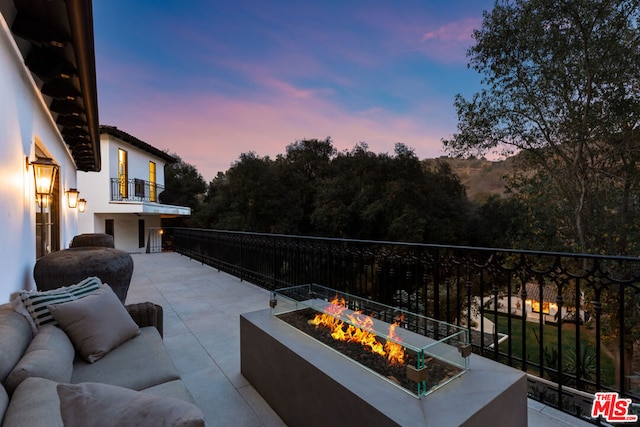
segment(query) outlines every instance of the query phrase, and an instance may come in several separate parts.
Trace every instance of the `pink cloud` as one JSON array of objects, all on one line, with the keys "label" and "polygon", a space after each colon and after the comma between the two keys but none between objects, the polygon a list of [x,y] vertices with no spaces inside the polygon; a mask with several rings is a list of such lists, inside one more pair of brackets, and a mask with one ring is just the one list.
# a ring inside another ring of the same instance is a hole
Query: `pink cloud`
[{"label": "pink cloud", "polygon": [[473,32],[473,30],[479,26],[479,21],[473,18],[469,18],[464,20],[456,22],[451,22],[444,25],[433,30],[428,31],[423,34],[422,39],[423,42],[431,40],[439,42],[448,43],[452,42],[457,43],[462,42],[466,43],[472,40],[471,36]]},{"label": "pink cloud", "polygon": [[105,112],[108,122],[156,147],[177,154],[187,162],[194,165],[208,182],[220,171],[225,172],[241,153],[253,151],[260,155],[274,157],[285,152],[286,145],[305,138],[323,139],[329,135],[338,151],[349,150],[360,141],[367,142],[371,151],[392,153],[395,142],[402,142],[415,149],[420,158],[434,157],[442,154],[440,139],[449,132],[441,119],[425,107],[411,116],[402,116],[391,114],[378,107],[355,113],[348,112],[316,95],[297,90],[282,83],[280,94],[267,101],[254,98],[236,99],[215,94],[203,94],[195,97],[148,94],[144,102],[133,107],[120,105]]},{"label": "pink cloud", "polygon": [[386,48],[392,51],[398,51],[402,53],[409,51],[417,51],[435,61],[446,64],[466,63],[466,50],[473,43],[472,34],[474,29],[480,27],[482,20],[481,16],[471,17],[464,17],[454,20],[447,20],[439,17],[435,9],[431,11],[427,11],[411,16],[403,14],[396,14],[392,8],[384,11],[379,10],[368,12],[363,12],[363,16],[366,21],[386,35]]},{"label": "pink cloud", "polygon": [[[206,45],[202,44],[202,61],[213,68],[229,70],[259,85],[273,86],[279,84],[274,78],[282,79],[303,77],[304,78],[320,78],[326,81],[331,81],[340,85],[351,85],[349,79],[339,70],[331,67],[312,51],[308,49],[302,49],[290,40],[283,40],[279,51],[259,59],[248,60],[242,57],[215,54],[215,41],[210,50]],[[349,57],[350,61],[360,62],[371,66],[371,61],[366,59],[367,55],[351,50],[343,49],[342,56]],[[335,48],[334,52],[339,49]]]},{"label": "pink cloud", "polygon": [[464,61],[466,57],[466,49],[472,45],[473,41],[472,35],[474,30],[480,27],[481,23],[481,19],[472,18],[468,18],[463,20],[451,22],[424,32],[417,46],[418,50],[433,59],[446,63],[450,63]]}]

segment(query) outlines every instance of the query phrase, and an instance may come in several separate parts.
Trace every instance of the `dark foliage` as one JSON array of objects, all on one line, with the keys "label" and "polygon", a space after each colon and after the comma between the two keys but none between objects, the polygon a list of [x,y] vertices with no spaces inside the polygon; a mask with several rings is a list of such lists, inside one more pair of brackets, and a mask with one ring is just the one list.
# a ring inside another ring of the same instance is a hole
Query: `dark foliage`
[{"label": "dark foliage", "polygon": [[[302,140],[286,147],[286,153],[275,158],[261,157],[252,152],[242,154],[228,171],[220,174],[210,183],[203,203],[194,214],[190,224],[198,227],[272,233],[448,244],[463,244],[478,243],[490,246],[497,242],[509,247],[508,239],[514,232],[506,236],[496,228],[516,219],[504,216],[498,223],[490,224],[497,217],[496,210],[509,214],[505,209],[477,209],[467,199],[464,187],[446,162],[428,166],[419,160],[412,149],[402,144],[396,144],[393,155],[385,153],[377,154],[370,151],[365,143],[358,144],[352,150],[337,153],[329,138],[322,140]],[[502,203],[494,199],[493,206]],[[497,236],[489,235],[495,231]]]}]

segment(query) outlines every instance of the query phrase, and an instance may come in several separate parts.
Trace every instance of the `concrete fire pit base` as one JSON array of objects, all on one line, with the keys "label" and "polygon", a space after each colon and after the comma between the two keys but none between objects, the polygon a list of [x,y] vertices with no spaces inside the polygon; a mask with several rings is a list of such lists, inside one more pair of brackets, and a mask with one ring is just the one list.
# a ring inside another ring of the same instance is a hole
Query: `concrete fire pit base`
[{"label": "concrete fire pit base", "polygon": [[418,399],[351,361],[346,357],[323,345],[271,315],[268,309],[240,315],[241,372],[244,376],[286,424],[312,426],[343,425],[407,426],[411,425],[432,426],[527,426],[527,390],[526,375],[520,371],[475,355],[471,355],[470,370],[458,378],[427,396]]}]

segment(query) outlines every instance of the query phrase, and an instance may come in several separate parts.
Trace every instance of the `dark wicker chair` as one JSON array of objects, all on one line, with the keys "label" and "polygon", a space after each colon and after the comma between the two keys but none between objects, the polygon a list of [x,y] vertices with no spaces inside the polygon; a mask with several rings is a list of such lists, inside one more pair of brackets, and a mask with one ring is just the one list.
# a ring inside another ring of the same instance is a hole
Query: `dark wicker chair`
[{"label": "dark wicker chair", "polygon": [[95,246],[102,247],[115,248],[114,239],[111,235],[103,233],[87,233],[83,234],[77,235],[71,240],[70,248],[85,247],[91,247]]},{"label": "dark wicker chair", "polygon": [[129,304],[125,306],[130,315],[139,327],[154,326],[163,338],[163,310],[162,306],[149,302],[142,302],[144,303]]},{"label": "dark wicker chair", "polygon": [[132,276],[134,266],[132,256],[126,252],[113,248],[94,246],[86,246],[67,249],[50,253],[38,259],[34,267],[33,274],[38,290],[44,291],[78,283],[88,277],[96,276],[104,283],[108,284],[124,305]]}]

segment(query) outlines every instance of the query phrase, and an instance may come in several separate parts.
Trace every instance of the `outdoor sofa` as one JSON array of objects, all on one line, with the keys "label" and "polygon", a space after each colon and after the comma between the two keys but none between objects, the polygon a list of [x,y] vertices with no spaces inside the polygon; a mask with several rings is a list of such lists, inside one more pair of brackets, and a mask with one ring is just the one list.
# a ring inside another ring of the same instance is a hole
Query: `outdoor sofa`
[{"label": "outdoor sofa", "polygon": [[163,343],[162,334],[162,307],[152,303],[135,304],[124,306],[109,287],[94,276],[72,286],[44,292],[22,292],[12,296],[11,302],[0,306],[0,423],[1,427],[20,426],[60,426],[89,425],[96,426],[119,425],[173,425],[204,426],[204,418],[200,409],[196,407],[192,396],[182,381]]}]

